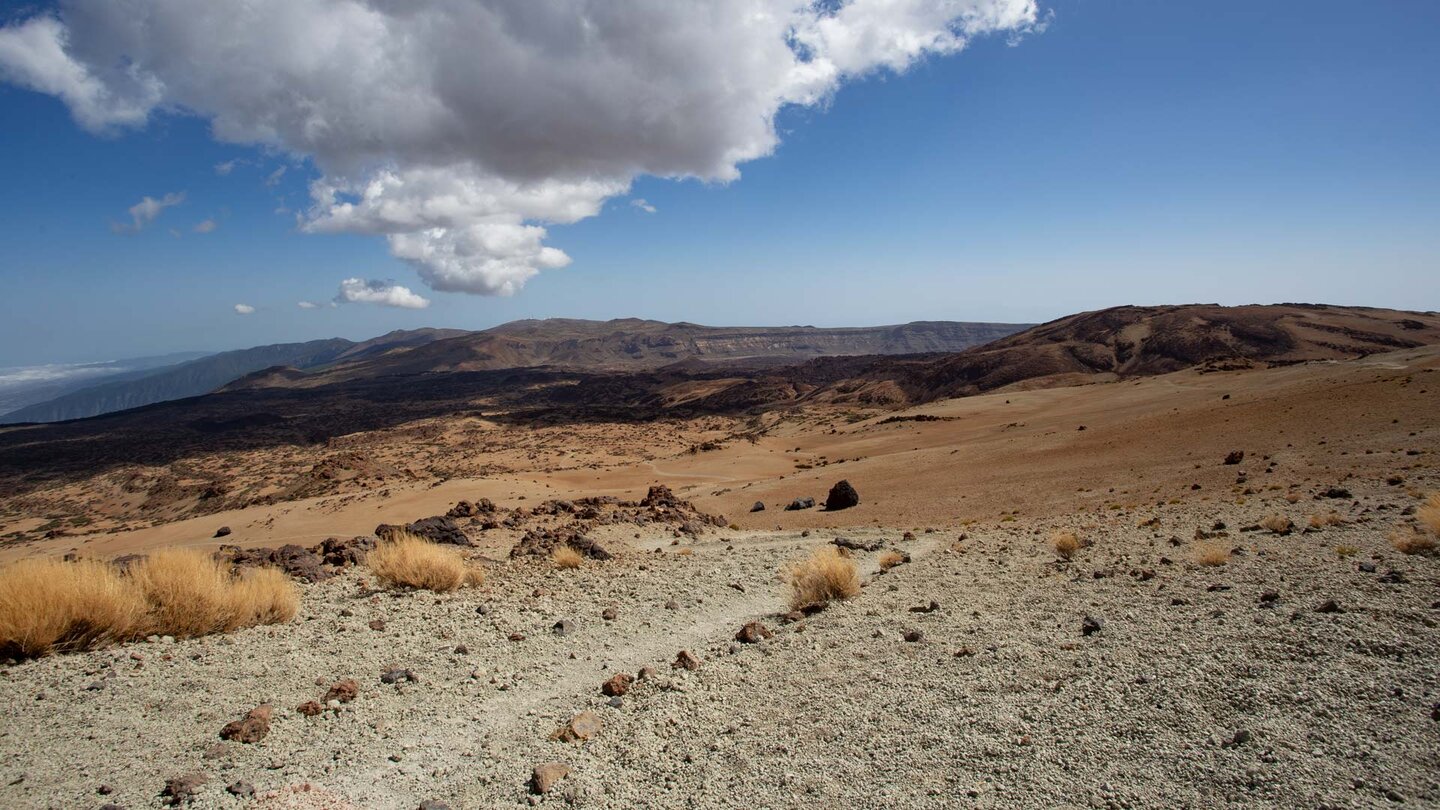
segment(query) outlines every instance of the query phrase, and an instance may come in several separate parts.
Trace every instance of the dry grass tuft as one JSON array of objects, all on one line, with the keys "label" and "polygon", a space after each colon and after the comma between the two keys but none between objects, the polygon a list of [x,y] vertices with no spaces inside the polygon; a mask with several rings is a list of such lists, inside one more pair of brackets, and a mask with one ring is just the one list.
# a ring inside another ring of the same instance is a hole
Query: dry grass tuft
[{"label": "dry grass tuft", "polygon": [[134,588],[109,564],[92,560],[65,562],[54,558],[22,560],[0,569],[0,657],[35,657],[49,652],[86,649],[131,637],[144,619],[146,604]]},{"label": "dry grass tuft", "polygon": [[397,532],[367,555],[366,562],[381,582],[391,586],[401,586],[447,593],[459,588],[466,579],[466,567],[459,552],[406,532]]},{"label": "dry grass tuft", "polygon": [[691,556],[694,552],[693,548],[689,547],[685,547],[677,550],[675,553],[680,556]]},{"label": "dry grass tuft", "polygon": [[1345,521],[1343,517],[1337,512],[1332,511],[1327,514],[1321,514],[1317,513],[1310,516],[1309,521],[1309,527],[1313,529],[1320,529],[1333,526],[1344,525]]},{"label": "dry grass tuft", "polygon": [[1220,545],[1212,543],[1199,543],[1196,547],[1195,561],[1202,566],[1219,566],[1227,563],[1230,556],[1229,550]]},{"label": "dry grass tuft", "polygon": [[55,651],[86,649],[154,634],[183,638],[290,620],[298,610],[298,596],[294,584],[280,571],[271,569],[251,570],[236,579],[226,567],[201,550],[164,548],[133,564],[126,573],[103,561],[25,560],[0,569],[0,653],[27,658]]},{"label": "dry grass tuft", "polygon": [[465,568],[464,579],[464,585],[467,587],[479,587],[485,582],[486,576],[484,569],[477,565],[469,565]]},{"label": "dry grass tuft", "polygon": [[1051,536],[1051,543],[1057,555],[1064,560],[1070,560],[1083,545],[1076,533],[1072,531],[1058,531]]},{"label": "dry grass tuft", "polygon": [[187,638],[236,629],[244,625],[243,618],[251,612],[241,606],[229,570],[209,554],[193,549],[172,548],[159,550],[133,565],[127,574],[148,604],[145,633]]},{"label": "dry grass tuft", "polygon": [[294,583],[285,573],[273,567],[247,570],[231,584],[232,598],[236,614],[237,626],[242,627],[283,623],[292,619],[298,611],[299,599]]},{"label": "dry grass tuft", "polygon": [[1395,549],[1408,555],[1433,553],[1437,546],[1435,539],[1413,527],[1406,526],[1396,528],[1388,534],[1388,538]]},{"label": "dry grass tuft", "polygon": [[551,562],[559,569],[575,569],[580,567],[583,561],[583,556],[579,551],[568,545],[559,545],[551,555]]},{"label": "dry grass tuft", "polygon": [[1360,550],[1356,547],[1343,544],[1336,546],[1336,552],[1339,557],[1343,559],[1356,555]]},{"label": "dry grass tuft", "polygon": [[1433,534],[1440,535],[1440,491],[1429,497],[1417,510],[1417,519]]},{"label": "dry grass tuft", "polygon": [[880,570],[887,571],[905,562],[906,558],[903,553],[893,550],[887,550],[879,556],[877,561]]},{"label": "dry grass tuft", "polygon": [[834,546],[825,546],[815,550],[807,560],[797,563],[790,569],[788,578],[791,589],[791,608],[797,610],[850,598],[858,594],[860,590],[860,581],[855,562],[841,555]]},{"label": "dry grass tuft", "polygon": [[1294,529],[1294,522],[1289,518],[1279,514],[1273,514],[1266,517],[1259,522],[1260,526],[1275,534],[1288,534]]}]

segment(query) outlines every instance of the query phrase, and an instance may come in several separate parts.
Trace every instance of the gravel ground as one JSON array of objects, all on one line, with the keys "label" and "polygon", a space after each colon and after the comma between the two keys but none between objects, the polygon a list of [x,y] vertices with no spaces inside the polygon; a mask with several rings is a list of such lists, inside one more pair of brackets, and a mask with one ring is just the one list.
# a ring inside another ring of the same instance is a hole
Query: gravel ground
[{"label": "gravel ground", "polygon": [[[192,798],[195,808],[413,808],[434,799],[455,810],[537,804],[591,807],[1336,807],[1440,805],[1440,558],[1398,554],[1384,538],[1413,499],[1376,481],[1355,500],[1252,499],[1247,505],[1171,506],[1087,513],[1052,522],[1003,522],[901,536],[900,528],[845,532],[908,552],[913,560],[880,575],[875,552],[855,552],[868,583],[860,596],[798,622],[784,623],[783,567],[832,536],[749,532],[706,538],[685,556],[665,538],[646,536],[616,560],[561,573],[540,562],[490,564],[487,584],[450,595],[365,592],[362,569],[304,589],[301,615],[291,624],[190,641],[145,643],[0,667],[0,808],[154,808],[167,778],[198,772],[208,777]],[[1277,510],[1297,520],[1333,507],[1349,518],[1346,525],[1284,536],[1238,530]],[[219,729],[265,701],[277,707],[268,736],[253,745],[220,741]],[[294,710],[346,676],[359,681],[359,698],[313,718]],[[1222,567],[1197,566],[1195,532],[1220,520],[1231,527],[1213,541],[1235,550]],[[599,713],[605,727],[587,743],[550,741],[550,733],[582,709]],[[1056,528],[1075,528],[1095,544],[1059,564],[1045,539]],[[531,769],[552,760],[574,769],[542,797],[530,792]],[[607,677],[654,666],[614,707],[599,689]],[[750,619],[762,619],[776,636],[754,645],[732,640]],[[226,792],[241,781],[285,796],[251,801]],[[681,648],[702,660],[695,672],[670,666]],[[382,684],[382,672],[411,669],[418,681]],[[1341,611],[1316,611],[1331,599]],[[1101,628],[1084,634],[1086,616]]]}]

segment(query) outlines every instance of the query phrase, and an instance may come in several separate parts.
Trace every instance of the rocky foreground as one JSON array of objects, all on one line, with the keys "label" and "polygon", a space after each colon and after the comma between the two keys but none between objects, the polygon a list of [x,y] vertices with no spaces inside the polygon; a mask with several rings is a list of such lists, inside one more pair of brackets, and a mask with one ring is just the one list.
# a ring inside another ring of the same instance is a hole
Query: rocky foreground
[{"label": "rocky foreground", "polygon": [[[843,533],[868,584],[858,597],[809,616],[789,615],[782,569],[835,535],[720,531],[678,541],[668,529],[597,528],[616,556],[561,572],[539,557],[489,563],[485,585],[451,594],[376,592],[363,565],[304,588],[302,612],[292,624],[182,642],[162,640],[0,668],[0,806],[22,808],[144,808],[174,804],[205,808],[471,808],[539,804],[591,807],[1357,807],[1440,803],[1440,559],[1399,553],[1385,538],[1416,502],[1398,487],[1353,481],[1344,493],[1318,489],[1295,501],[1261,495],[1244,504],[1154,506],[1089,513],[1043,524],[1011,521],[938,530],[875,529]],[[1048,538],[1064,528],[1090,543],[1060,562]],[[1256,527],[1274,512],[1296,521],[1288,534]],[[1305,531],[1308,516],[1333,512],[1344,522]],[[1219,549],[1219,565],[1196,562]]]}]

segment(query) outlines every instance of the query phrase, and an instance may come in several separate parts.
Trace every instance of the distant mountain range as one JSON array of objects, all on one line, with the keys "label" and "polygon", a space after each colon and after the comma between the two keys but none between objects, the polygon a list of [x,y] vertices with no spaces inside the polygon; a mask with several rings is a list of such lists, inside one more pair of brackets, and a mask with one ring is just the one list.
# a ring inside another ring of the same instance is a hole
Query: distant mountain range
[{"label": "distant mountain range", "polygon": [[214,392],[266,387],[314,387],[342,381],[404,375],[548,366],[567,370],[606,371],[649,369],[679,363],[707,365],[740,362],[752,367],[793,363],[819,357],[846,355],[886,355],[958,351],[1023,330],[1024,324],[921,322],[892,326],[843,328],[791,327],[715,327],[634,319],[603,321],[548,319],[518,321],[477,332],[448,329],[397,331],[360,343],[339,339],[273,345],[216,354],[131,377],[90,386],[0,415],[0,423],[51,422],[82,418]]},{"label": "distant mountain range", "polygon": [[360,343],[338,338],[300,343],[278,344],[201,356],[195,359],[109,378],[104,382],[80,388],[0,415],[0,423],[51,422],[88,417],[150,404],[206,394],[238,378],[264,368],[280,365],[301,368],[311,368],[343,360],[353,361],[382,356],[385,352],[466,333],[462,330],[422,329],[395,332]]},{"label": "distant mountain range", "polygon": [[[365,412],[361,399],[388,404],[356,424],[373,425],[395,418],[411,405],[429,415],[442,414],[450,397],[461,410],[467,393],[501,396],[515,408],[600,409],[620,419],[664,411],[725,412],[816,402],[902,405],[1005,388],[1064,385],[1145,376],[1199,366],[1227,368],[1342,359],[1440,342],[1440,319],[1433,314],[1349,307],[1288,304],[1268,306],[1126,306],[1074,315],[1034,327],[1014,324],[938,322],[860,328],[772,327],[714,327],[633,319],[600,322],[562,319],[517,321],[479,332],[430,329],[395,332],[361,343],[338,339],[269,346],[222,353],[77,390],[0,417],[0,423],[62,421],[151,405],[142,421],[156,418],[155,403],[215,394],[192,402],[175,402],[165,418],[195,418],[214,409],[226,425],[243,401],[317,405],[328,424],[300,435],[330,434],[339,414],[319,404],[329,399],[353,416]],[[521,390],[549,379],[573,384]]]},{"label": "distant mountain range", "polygon": [[542,367],[593,372],[653,369],[682,363],[696,369],[738,363],[750,368],[791,364],[818,357],[850,355],[889,355],[959,351],[1024,330],[1025,324],[947,322],[917,322],[894,326],[827,328],[808,326],[764,327],[718,327],[635,319],[596,321],[568,319],[520,320],[481,331],[433,341],[404,352],[393,351],[343,359],[307,374],[294,374],[298,367],[272,370],[233,387],[281,386],[314,387],[342,381],[390,376]]},{"label": "distant mountain range", "polygon": [[48,401],[73,391],[107,382],[134,379],[149,375],[159,369],[204,357],[209,352],[185,352],[156,356],[87,363],[57,364],[0,368],[0,415],[37,403]]},{"label": "distant mountain range", "polygon": [[884,356],[868,353],[814,357],[817,352],[896,349],[935,339],[976,340],[987,330],[1016,330],[1009,325],[923,324],[855,330],[817,330],[807,327],[732,330],[652,322],[526,322],[426,342],[406,333],[373,343],[340,361],[357,344],[321,351],[331,359],[308,370],[269,367],[216,393],[73,422],[0,428],[0,486],[20,492],[125,464],[163,464],[192,452],[238,451],[281,445],[318,445],[340,436],[451,416],[475,417],[526,425],[592,421],[637,421],[716,414],[743,415],[812,404],[892,408],[987,392],[1119,381],[1187,369],[1226,371],[1319,361],[1332,362],[1440,344],[1440,313],[1299,304],[1229,307],[1205,305],[1120,307],[1074,315],[961,350]]}]

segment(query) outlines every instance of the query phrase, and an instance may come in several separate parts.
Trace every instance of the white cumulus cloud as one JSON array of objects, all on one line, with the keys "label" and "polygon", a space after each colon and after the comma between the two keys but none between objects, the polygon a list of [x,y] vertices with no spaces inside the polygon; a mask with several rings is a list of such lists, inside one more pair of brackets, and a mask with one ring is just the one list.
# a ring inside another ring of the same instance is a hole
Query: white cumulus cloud
[{"label": "white cumulus cloud", "polygon": [[313,167],[309,206],[299,214],[302,231],[376,233],[434,289],[508,296],[540,271],[566,266],[570,257],[545,243],[548,227],[594,216],[641,175],[729,182],[739,177],[741,163],[770,154],[778,144],[775,115],[787,105],[821,105],[846,81],[880,71],[901,72],[927,57],[958,52],[974,37],[995,34],[1012,39],[1043,25],[1036,0],[685,0],[250,0],[244,4],[151,0],[60,0],[58,9],[0,27],[0,79],[63,99],[80,125],[95,131],[144,125],[155,110],[179,111],[208,119],[215,139],[274,150]]},{"label": "white cumulus cloud", "polygon": [[196,233],[204,234],[213,232],[218,226],[214,219],[207,218],[194,226],[192,230]]},{"label": "white cumulus cloud", "polygon": [[255,312],[255,307],[242,303],[234,305],[234,310],[237,314],[244,315],[248,315]]},{"label": "white cumulus cloud", "polygon": [[320,308],[320,304],[306,300],[302,300],[297,303],[297,305],[300,309],[311,310]]},{"label": "white cumulus cloud", "polygon": [[175,206],[184,202],[186,195],[184,191],[168,193],[157,199],[149,196],[142,197],[141,201],[127,209],[131,219],[131,224],[112,223],[111,229],[117,233],[136,232],[142,230],[151,223],[167,208]]},{"label": "white cumulus cloud", "polygon": [[430,306],[430,301],[404,287],[389,281],[365,280],[358,278],[349,278],[341,282],[339,291],[334,300],[335,303],[370,303],[386,306],[411,309],[422,309]]},{"label": "white cumulus cloud", "polygon": [[634,207],[646,213],[652,214],[656,213],[658,209],[643,198],[638,198],[631,200],[630,204]]}]

